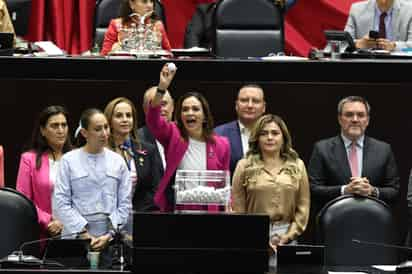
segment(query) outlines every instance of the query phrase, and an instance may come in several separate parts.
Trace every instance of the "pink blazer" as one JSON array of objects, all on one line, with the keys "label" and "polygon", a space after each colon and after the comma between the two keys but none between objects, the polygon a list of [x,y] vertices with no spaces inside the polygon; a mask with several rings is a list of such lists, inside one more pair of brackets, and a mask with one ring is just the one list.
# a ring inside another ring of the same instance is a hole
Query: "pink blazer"
[{"label": "pink blazer", "polygon": [[16,189],[22,193],[28,198],[33,201],[37,211],[39,224],[40,224],[40,238],[43,238],[47,237],[47,227],[52,218],[52,212],[51,197],[53,190],[53,182],[50,181],[49,176],[49,163],[48,154],[44,153],[41,157],[41,165],[40,169],[36,170],[36,154],[32,151],[22,153],[19,167],[16,185]]},{"label": "pink blazer", "polygon": [[[168,201],[165,194],[166,189],[185,154],[188,147],[188,142],[181,136],[180,131],[174,122],[167,122],[160,114],[160,107],[149,107],[146,116],[146,125],[155,137],[163,146],[165,151],[166,165],[166,170],[159,184],[158,189],[154,197],[155,204],[163,211],[169,211],[174,207]],[[225,137],[215,135],[213,136],[214,142],[207,142],[206,146],[207,160],[207,170],[229,170],[230,160],[230,147],[228,141]]]}]

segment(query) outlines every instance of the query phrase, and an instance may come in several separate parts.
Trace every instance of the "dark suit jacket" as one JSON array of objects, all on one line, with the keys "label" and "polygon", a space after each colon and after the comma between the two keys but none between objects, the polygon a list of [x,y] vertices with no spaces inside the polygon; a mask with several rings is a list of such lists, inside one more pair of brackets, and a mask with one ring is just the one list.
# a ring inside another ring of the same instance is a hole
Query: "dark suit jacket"
[{"label": "dark suit jacket", "polygon": [[215,3],[210,3],[208,4],[199,4],[196,9],[191,20],[188,24],[186,28],[184,43],[184,47],[187,48],[195,47],[210,48],[213,40],[213,18],[214,10]]},{"label": "dark suit jacket", "polygon": [[153,198],[158,186],[160,180],[163,175],[158,166],[162,167],[161,159],[158,157],[157,147],[145,142],[141,139],[142,150],[135,150],[135,162],[137,174],[137,180],[136,187],[133,194],[133,209],[137,211],[155,211],[159,209],[154,203]]},{"label": "dark suit jacket", "polygon": [[[157,146],[155,137],[153,136],[147,127],[148,126],[144,126],[138,129],[138,136],[139,140],[141,140],[146,143],[148,143],[154,146],[157,156],[160,160],[161,162],[161,157],[160,152]],[[159,167],[159,168],[161,175],[162,176],[163,176],[164,170],[162,163]]]},{"label": "dark suit jacket", "polygon": [[[341,186],[347,184],[351,176],[350,166],[348,162],[347,153],[341,136],[336,136],[328,139],[322,140],[315,144],[314,149],[308,167],[308,172],[310,181],[312,198],[315,203],[323,204],[341,195]],[[390,145],[381,141],[365,136],[364,143],[363,156],[362,177],[367,177],[370,183],[379,189],[379,194],[378,198],[390,204],[396,200],[399,194],[399,182],[400,180],[393,152]]]},{"label": "dark suit jacket", "polygon": [[241,140],[240,131],[239,125],[237,120],[230,122],[219,126],[215,128],[215,133],[221,136],[226,136],[230,143],[231,154],[230,165],[231,178],[232,177],[238,161],[243,157],[243,149]]}]

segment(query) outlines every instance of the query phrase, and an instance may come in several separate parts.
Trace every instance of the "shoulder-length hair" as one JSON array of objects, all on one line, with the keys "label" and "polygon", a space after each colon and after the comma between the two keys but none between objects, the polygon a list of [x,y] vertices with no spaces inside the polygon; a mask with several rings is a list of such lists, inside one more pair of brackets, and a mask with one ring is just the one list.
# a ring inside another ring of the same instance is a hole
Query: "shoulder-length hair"
[{"label": "shoulder-length hair", "polygon": [[[49,119],[52,116],[60,114],[64,115],[68,124],[68,113],[64,107],[59,105],[53,105],[45,108],[40,112],[33,129],[31,142],[28,150],[34,151],[36,155],[36,169],[40,169],[41,165],[41,156],[46,152],[54,152],[52,148],[49,144],[47,140],[41,133],[41,129],[46,127]],[[70,133],[68,132],[63,148],[62,152],[64,153],[72,149],[72,145],[70,137]]]},{"label": "shoulder-length hair", "polygon": [[[133,11],[130,6],[129,1],[137,1],[135,0],[124,0],[121,2],[120,9],[120,15],[122,22],[123,25],[127,25],[131,23],[132,21],[131,17],[130,16],[133,12]],[[155,12],[155,0],[147,0],[153,2],[153,4],[154,6],[152,15],[150,17],[151,23],[152,23],[159,20],[159,19]]]},{"label": "shoulder-length hair", "polygon": [[115,149],[115,143],[114,143],[112,126],[111,124],[114,113],[114,111],[117,105],[121,103],[125,103],[129,105],[131,107],[132,111],[132,116],[133,120],[132,129],[129,135],[131,140],[137,149],[141,149],[140,147],[140,143],[138,139],[137,128],[137,112],[135,106],[132,101],[125,97],[117,97],[109,102],[106,106],[104,110],[104,114],[106,117],[108,121],[111,130],[110,131],[111,133],[109,137],[109,145],[111,149]]},{"label": "shoulder-length hair", "polygon": [[214,132],[213,133],[214,124],[213,117],[208,103],[205,97],[201,94],[197,92],[188,92],[179,98],[176,105],[176,110],[174,114],[174,119],[179,129],[182,136],[185,140],[188,140],[188,134],[186,128],[185,128],[181,117],[182,109],[182,105],[184,100],[190,97],[194,97],[201,102],[205,120],[202,125],[203,130],[202,131],[202,136],[205,140],[210,142],[214,142],[213,136]]},{"label": "shoulder-length hair", "polygon": [[280,156],[284,161],[288,160],[295,161],[299,158],[298,154],[292,147],[292,141],[291,136],[287,127],[285,123],[282,118],[276,115],[271,114],[267,114],[260,117],[256,122],[251,132],[249,140],[249,151],[247,152],[247,156],[252,156],[257,155],[261,158],[262,154],[260,150],[259,143],[259,137],[261,134],[261,132],[266,125],[273,122],[277,124],[282,132],[283,138],[283,144],[280,151]]}]

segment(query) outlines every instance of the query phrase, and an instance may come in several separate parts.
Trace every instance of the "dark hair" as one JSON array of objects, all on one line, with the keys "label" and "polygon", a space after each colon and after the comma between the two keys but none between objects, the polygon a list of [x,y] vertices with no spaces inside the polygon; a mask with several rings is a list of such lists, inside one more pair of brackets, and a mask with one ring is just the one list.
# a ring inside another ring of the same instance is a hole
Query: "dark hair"
[{"label": "dark hair", "polygon": [[183,122],[181,118],[182,106],[184,100],[190,97],[194,97],[199,100],[202,106],[203,112],[206,120],[202,123],[203,129],[202,133],[203,137],[206,141],[213,141],[213,133],[214,123],[210,108],[207,101],[203,95],[197,92],[188,92],[179,98],[176,105],[176,110],[174,114],[175,120],[178,127],[183,138],[187,140],[188,136],[186,129],[184,127]]},{"label": "dark hair", "polygon": [[264,89],[259,84],[255,83],[247,83],[249,84],[245,84],[240,87],[238,93],[237,97],[239,97],[239,94],[242,89],[247,88],[254,88],[259,89],[262,91],[263,99],[264,102],[265,98]]},{"label": "dark hair", "polygon": [[[66,117],[66,122],[68,122],[68,113],[63,106],[56,105],[52,105],[45,108],[40,112],[37,120],[36,120],[34,128],[33,128],[31,144],[29,146],[29,150],[33,150],[36,154],[36,169],[40,169],[41,165],[41,158],[42,154],[48,151],[54,152],[48,143],[47,139],[41,134],[41,128],[45,128],[50,117],[55,115],[62,114]],[[62,151],[64,153],[72,149],[72,144],[70,139],[70,135],[68,132]]]},{"label": "dark hair", "polygon": [[260,117],[256,122],[251,132],[249,140],[249,151],[247,152],[247,156],[257,155],[261,155],[259,144],[259,137],[261,132],[266,125],[272,122],[276,123],[279,127],[282,133],[283,137],[283,144],[280,153],[280,157],[285,160],[294,160],[294,161],[298,159],[298,155],[296,151],[292,147],[292,141],[291,136],[287,127],[285,123],[282,118],[276,115],[270,114],[265,115]]},{"label": "dark hair", "polygon": [[[122,22],[123,25],[127,25],[131,23],[131,18],[129,15],[133,13],[133,11],[130,6],[129,4],[129,0],[124,0],[123,0],[120,7],[120,15]],[[153,6],[153,12],[150,18],[152,23],[155,21],[159,20],[157,15],[155,14],[155,10]],[[155,0],[145,0],[153,2],[153,5],[155,5]],[[135,0],[130,0],[131,1],[137,1]]]},{"label": "dark hair", "polygon": [[80,129],[88,129],[90,123],[90,119],[93,115],[98,114],[104,114],[102,111],[96,108],[89,108],[82,112],[81,116],[80,117],[79,127],[77,129],[75,133],[75,139],[77,148],[78,147],[80,147],[86,144],[87,142],[86,140],[80,132]]},{"label": "dark hair", "polygon": [[364,104],[365,107],[367,112],[367,115],[370,116],[371,107],[365,98],[358,96],[349,96],[344,98],[339,101],[337,111],[338,111],[338,115],[341,115],[342,113],[343,108],[344,104],[348,103],[349,102],[359,102],[363,104]]},{"label": "dark hair", "polygon": [[111,123],[114,111],[116,107],[119,103],[125,103],[129,105],[131,107],[132,111],[132,115],[133,121],[132,130],[130,133],[130,138],[133,143],[137,149],[141,149],[140,143],[138,139],[137,128],[137,112],[135,106],[132,101],[125,97],[117,97],[109,102],[106,106],[104,110],[104,113],[108,121],[109,125],[111,129],[111,133],[109,139],[109,145],[112,149],[116,147],[115,146],[112,134],[113,134],[113,131],[111,127]]}]

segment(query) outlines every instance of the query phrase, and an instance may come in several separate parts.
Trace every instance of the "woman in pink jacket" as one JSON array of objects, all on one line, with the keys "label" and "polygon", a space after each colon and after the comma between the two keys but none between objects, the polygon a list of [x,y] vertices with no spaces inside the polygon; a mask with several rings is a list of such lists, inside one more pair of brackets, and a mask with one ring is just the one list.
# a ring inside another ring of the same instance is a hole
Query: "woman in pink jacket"
[{"label": "woman in pink jacket", "polygon": [[175,122],[167,122],[160,114],[160,106],[162,98],[175,74],[176,70],[175,66],[167,63],[161,70],[159,83],[156,95],[150,104],[146,116],[146,124],[151,132],[155,137],[164,147],[166,159],[166,169],[163,177],[160,182],[156,193],[154,197],[154,201],[162,211],[169,211],[173,210],[174,196],[172,185],[174,184],[174,175],[177,170],[229,170],[230,154],[230,148],[227,138],[215,135],[213,131],[213,118],[208,104],[205,98],[200,94],[196,92],[190,92],[180,97],[176,105],[175,118]]},{"label": "woman in pink jacket", "polygon": [[37,211],[40,228],[40,238],[44,238],[60,234],[63,227],[62,223],[53,217],[52,210],[52,194],[53,190],[60,158],[65,152],[69,151],[72,147],[68,134],[68,124],[67,120],[68,116],[67,111],[61,106],[47,106],[40,114],[37,123],[34,128],[30,149],[22,154],[19,167],[16,185],[17,190],[33,201]]}]

